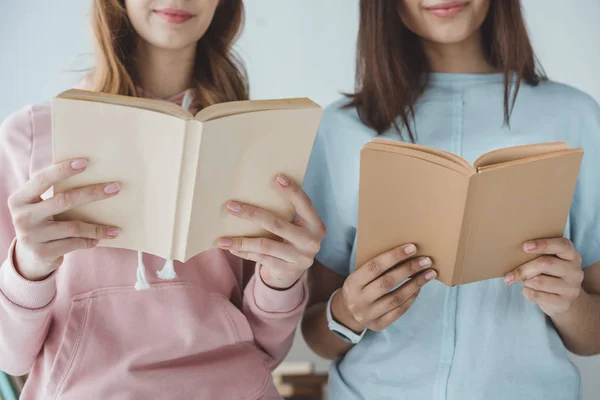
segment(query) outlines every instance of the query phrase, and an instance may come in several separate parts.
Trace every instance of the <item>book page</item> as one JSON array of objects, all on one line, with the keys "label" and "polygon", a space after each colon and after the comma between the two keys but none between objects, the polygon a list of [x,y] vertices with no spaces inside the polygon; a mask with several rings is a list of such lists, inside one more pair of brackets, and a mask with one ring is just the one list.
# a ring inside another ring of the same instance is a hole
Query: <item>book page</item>
[{"label": "book page", "polygon": [[195,119],[202,122],[205,122],[229,116],[252,112],[274,110],[293,109],[316,108],[320,108],[319,105],[306,98],[291,98],[290,99],[258,100],[235,101],[215,104],[203,109],[196,114]]},{"label": "book page", "polygon": [[520,265],[537,257],[524,252],[522,246],[527,240],[543,238],[562,237],[570,208],[583,152],[567,152],[529,162],[515,164],[508,167],[489,169],[473,177],[477,185],[474,196],[471,225],[461,279],[461,284],[493,278],[501,277]]},{"label": "book page", "polygon": [[57,97],[62,99],[83,100],[91,102],[98,102],[142,109],[161,113],[185,119],[192,119],[192,113],[175,104],[167,101],[119,95],[99,92],[88,91],[75,89],[71,89],[62,93]]},{"label": "book page", "polygon": [[418,255],[429,256],[433,259],[433,267],[438,273],[438,280],[450,286],[452,282],[469,181],[469,176],[419,158],[365,148],[361,152],[357,250],[357,269],[376,256],[403,244],[414,243],[418,248]]},{"label": "book page", "polygon": [[230,116],[203,123],[201,146],[195,188],[186,258],[217,246],[217,239],[223,236],[272,237],[267,231],[251,222],[229,215],[225,209],[228,200],[238,201],[261,207],[274,213],[285,220],[292,221],[295,215],[294,207],[276,187],[275,180],[277,173],[284,173],[301,186],[322,112],[321,108],[259,111]]},{"label": "book page", "polygon": [[55,186],[55,193],[92,184],[116,181],[121,182],[121,193],[110,199],[82,206],[60,216],[61,219],[75,219],[87,222],[116,226],[123,229],[118,239],[100,241],[101,246],[138,250],[165,258],[172,258],[171,248],[185,129],[185,121],[168,115],[134,108],[102,103],[56,98],[52,105],[53,133],[53,152],[55,161],[83,157],[89,159],[89,165],[86,171]]},{"label": "book page", "polygon": [[376,145],[389,147],[389,151],[394,151],[405,154],[415,154],[415,156],[419,155],[419,157],[430,160],[439,159],[438,163],[442,165],[448,165],[448,162],[455,164],[455,165],[468,173],[474,173],[475,169],[463,158],[455,154],[431,147],[412,143],[406,143],[406,142],[375,138],[366,144],[365,147]]},{"label": "book page", "polygon": [[480,170],[480,169],[498,164],[534,157],[553,152],[564,150],[569,148],[568,143],[558,142],[553,142],[549,143],[545,143],[517,146],[498,149],[482,155],[474,162],[475,169]]}]

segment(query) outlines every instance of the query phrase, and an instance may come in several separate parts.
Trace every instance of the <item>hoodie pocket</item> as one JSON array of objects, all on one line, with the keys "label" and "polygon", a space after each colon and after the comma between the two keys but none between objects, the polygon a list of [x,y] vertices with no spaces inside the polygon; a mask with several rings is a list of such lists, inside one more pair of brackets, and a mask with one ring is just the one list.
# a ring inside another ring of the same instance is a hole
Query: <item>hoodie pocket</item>
[{"label": "hoodie pocket", "polygon": [[266,357],[254,344],[252,331],[246,317],[225,296],[209,293],[193,285],[178,283],[154,284],[150,290],[139,292],[130,287],[105,288],[79,295],[73,299],[63,337],[50,372],[47,388],[48,398],[72,399],[125,397],[129,399],[144,399],[160,397],[172,399],[205,398],[259,399],[271,379]]}]

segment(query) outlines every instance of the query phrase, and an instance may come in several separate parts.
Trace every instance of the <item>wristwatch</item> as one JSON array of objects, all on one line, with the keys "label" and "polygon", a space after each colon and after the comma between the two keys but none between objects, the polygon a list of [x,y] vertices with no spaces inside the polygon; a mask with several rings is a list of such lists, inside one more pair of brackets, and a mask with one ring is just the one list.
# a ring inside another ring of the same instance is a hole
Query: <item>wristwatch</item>
[{"label": "wristwatch", "polygon": [[326,312],[328,327],[333,333],[345,341],[349,343],[355,344],[359,343],[362,338],[366,333],[366,329],[359,334],[357,334],[353,331],[341,324],[334,320],[331,310],[331,303],[334,296],[339,289],[332,294],[327,303]]}]

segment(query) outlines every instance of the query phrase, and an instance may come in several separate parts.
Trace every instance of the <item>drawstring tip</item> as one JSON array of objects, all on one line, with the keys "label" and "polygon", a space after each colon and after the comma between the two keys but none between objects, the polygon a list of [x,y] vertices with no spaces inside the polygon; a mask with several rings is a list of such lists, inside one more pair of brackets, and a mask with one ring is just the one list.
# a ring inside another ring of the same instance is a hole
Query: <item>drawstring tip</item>
[{"label": "drawstring tip", "polygon": [[135,284],[135,289],[139,291],[142,290],[146,290],[150,288],[150,284],[147,280],[145,272],[145,266],[143,262],[143,256],[142,252],[138,252],[138,266],[136,276],[137,274],[137,280]]},{"label": "drawstring tip", "polygon": [[137,281],[139,282],[136,282],[135,286],[134,286],[137,291],[146,290],[150,289],[150,287],[149,283],[145,282]]},{"label": "drawstring tip", "polygon": [[174,261],[172,260],[166,260],[165,264],[161,270],[156,272],[159,279],[166,280],[171,280],[176,279],[177,275],[174,268]]}]

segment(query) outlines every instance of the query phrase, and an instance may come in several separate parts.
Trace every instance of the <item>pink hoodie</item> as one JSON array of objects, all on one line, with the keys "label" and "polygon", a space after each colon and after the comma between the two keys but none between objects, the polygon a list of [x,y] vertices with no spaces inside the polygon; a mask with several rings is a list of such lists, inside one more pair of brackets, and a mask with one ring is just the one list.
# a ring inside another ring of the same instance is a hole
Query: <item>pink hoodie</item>
[{"label": "pink hoodie", "polygon": [[[0,268],[0,369],[12,375],[31,373],[21,399],[187,399],[233,400],[280,399],[272,383],[270,372],[284,357],[288,351],[308,297],[304,279],[285,291],[274,290],[265,285],[253,268],[243,267],[243,261],[219,249],[207,251],[182,264],[176,263],[177,279],[165,282],[158,279],[155,272],[163,266],[164,260],[148,255],[144,257],[150,289],[137,292],[133,287],[136,277],[137,254],[133,251],[99,248],[68,254],[62,266],[46,280],[39,282],[26,281],[17,273],[13,264],[14,230],[6,199],[37,171],[51,164],[51,110],[49,104],[25,107],[11,115],[0,128],[0,254],[9,254]],[[182,95],[169,99],[180,103]]]}]

